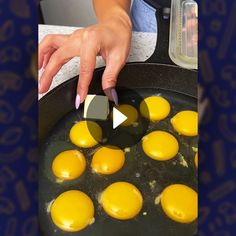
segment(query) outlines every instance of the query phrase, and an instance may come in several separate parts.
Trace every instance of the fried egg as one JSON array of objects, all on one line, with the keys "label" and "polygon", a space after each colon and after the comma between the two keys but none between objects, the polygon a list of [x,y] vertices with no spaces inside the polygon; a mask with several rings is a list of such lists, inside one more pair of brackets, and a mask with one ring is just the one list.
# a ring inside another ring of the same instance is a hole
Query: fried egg
[{"label": "fried egg", "polygon": [[100,202],[103,208],[108,215],[116,219],[122,220],[126,220],[134,218],[141,211],[143,203],[143,198],[141,193],[134,185],[127,182],[117,182],[112,184],[105,189],[101,195],[100,200]]},{"label": "fried egg", "polygon": [[70,131],[70,139],[72,143],[79,147],[85,148],[89,148],[94,146],[98,144],[98,142],[102,140],[102,130],[100,126],[95,122],[91,121],[80,121],[73,126]]},{"label": "fried egg", "polygon": [[198,113],[194,111],[186,110],[187,111],[182,111],[178,113],[171,119],[171,123],[176,132],[177,132],[181,135],[190,136],[194,136],[198,135]]},{"label": "fried egg", "polygon": [[168,101],[164,98],[159,96],[151,96],[146,98],[141,102],[140,107],[140,111],[143,117],[144,117],[152,121],[159,121],[164,119],[169,115],[170,111],[170,105]]},{"label": "fried egg", "polygon": [[175,157],[178,152],[179,148],[179,146],[178,142],[174,136],[167,132],[163,131],[154,131],[150,133],[143,137],[142,142],[142,146],[143,150],[147,156],[155,160],[163,161],[168,160],[174,157]]},{"label": "fried egg", "polygon": [[61,152],[57,155],[53,161],[52,166],[52,170],[55,176],[63,180],[70,180],[75,179],[81,176],[83,173],[86,167],[86,161],[84,156],[80,151],[76,150],[69,150]]},{"label": "fried egg", "polygon": [[98,149],[93,156],[91,166],[94,172],[102,174],[112,174],[116,172],[121,169],[124,164],[125,160],[125,155],[123,151],[119,148],[114,146],[105,146]]},{"label": "fried egg", "polygon": [[161,195],[161,205],[163,210],[168,217],[173,220],[180,223],[190,223],[197,219],[198,213],[198,194],[191,188],[185,185],[181,184],[174,184],[165,188]]},{"label": "fried egg", "polygon": [[74,190],[69,191],[65,192],[58,196],[52,204],[50,211],[51,211],[51,217],[55,225],[64,231],[71,232],[76,232],[82,230],[94,221],[94,206],[92,201],[89,196],[84,193],[80,191]]}]

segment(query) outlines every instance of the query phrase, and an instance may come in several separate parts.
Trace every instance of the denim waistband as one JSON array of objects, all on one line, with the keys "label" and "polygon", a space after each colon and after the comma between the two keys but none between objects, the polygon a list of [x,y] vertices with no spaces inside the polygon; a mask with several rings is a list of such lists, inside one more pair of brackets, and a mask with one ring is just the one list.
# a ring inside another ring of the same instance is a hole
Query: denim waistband
[{"label": "denim waistband", "polygon": [[142,32],[157,32],[157,25],[155,13],[156,12],[154,8],[149,5],[143,0],[134,0],[132,5],[131,12],[131,16],[133,27],[133,31]]}]

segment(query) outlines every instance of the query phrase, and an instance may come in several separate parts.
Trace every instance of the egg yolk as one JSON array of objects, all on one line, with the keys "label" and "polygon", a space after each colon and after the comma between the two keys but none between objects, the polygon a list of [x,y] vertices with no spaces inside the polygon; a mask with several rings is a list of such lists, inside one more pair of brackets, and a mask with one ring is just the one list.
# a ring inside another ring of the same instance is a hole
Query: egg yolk
[{"label": "egg yolk", "polygon": [[138,117],[138,113],[135,107],[132,106],[127,104],[121,104],[123,105],[119,105],[115,107],[118,110],[128,118],[120,125],[123,126],[129,126],[133,124],[137,121]]},{"label": "egg yolk", "polygon": [[174,136],[166,132],[162,131],[154,131],[150,133],[143,137],[142,142],[142,147],[147,156],[155,160],[163,161],[168,160],[174,157],[175,157],[178,152],[179,148],[179,146],[178,142]]},{"label": "egg yolk", "polygon": [[140,111],[142,115],[143,116],[148,119],[152,121],[159,121],[164,119],[169,115],[170,111],[170,105],[168,101],[164,98],[159,96],[150,96],[152,97],[148,97],[143,100],[140,105]]},{"label": "egg yolk", "polygon": [[196,153],[194,159],[195,166],[198,168],[198,153]]},{"label": "egg yolk", "polygon": [[73,126],[70,131],[70,138],[72,143],[79,147],[85,148],[89,148],[94,146],[98,144],[99,140],[100,142],[102,138],[102,130],[100,126],[95,122],[91,121],[80,121]]},{"label": "egg yolk", "polygon": [[139,213],[142,208],[143,203],[143,199],[141,194],[139,190],[133,185],[127,182],[116,182],[107,187],[102,194],[100,200],[100,202],[103,208],[108,215],[114,218],[122,220],[127,220],[133,218]]},{"label": "egg yolk", "polygon": [[169,186],[165,188],[161,196],[161,205],[166,215],[173,220],[180,223],[188,223],[192,222],[197,218],[198,212],[198,194],[192,189],[187,186],[180,184],[175,184]]},{"label": "egg yolk", "polygon": [[94,218],[94,206],[92,200],[84,193],[80,191],[75,190],[71,190],[61,194],[53,203],[51,207],[51,217],[54,223],[61,229],[65,231],[72,232],[80,231],[93,222]]},{"label": "egg yolk", "polygon": [[179,134],[187,136],[194,136],[198,135],[198,113],[194,111],[182,111],[178,113],[171,119],[171,123],[173,127]]},{"label": "egg yolk", "polygon": [[125,155],[123,151],[117,147],[113,146],[105,146],[98,149],[93,156],[91,165],[94,172],[102,174],[112,174],[116,172],[121,169],[124,164],[125,160]]},{"label": "egg yolk", "polygon": [[60,179],[66,180],[70,180],[75,179],[81,176],[84,171],[86,166],[86,162],[85,158],[83,154],[77,150],[68,150],[58,154],[55,158],[52,165],[52,168],[54,175]]}]

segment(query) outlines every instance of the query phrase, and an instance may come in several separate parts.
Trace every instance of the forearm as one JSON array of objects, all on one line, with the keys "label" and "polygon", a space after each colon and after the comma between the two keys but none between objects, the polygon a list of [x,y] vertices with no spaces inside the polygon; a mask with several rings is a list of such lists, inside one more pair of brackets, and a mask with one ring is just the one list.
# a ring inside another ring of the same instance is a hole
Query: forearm
[{"label": "forearm", "polygon": [[93,0],[93,4],[94,8],[98,21],[98,22],[102,22],[114,17],[118,17],[127,24],[131,25],[129,15],[131,0]]}]

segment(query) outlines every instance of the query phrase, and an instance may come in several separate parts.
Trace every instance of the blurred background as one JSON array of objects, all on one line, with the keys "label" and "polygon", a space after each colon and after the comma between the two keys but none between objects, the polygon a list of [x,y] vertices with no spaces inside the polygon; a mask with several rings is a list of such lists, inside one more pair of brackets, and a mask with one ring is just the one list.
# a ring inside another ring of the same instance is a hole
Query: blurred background
[{"label": "blurred background", "polygon": [[96,18],[95,14],[93,10],[92,1],[90,0],[87,1],[83,0],[40,0],[40,4],[39,8],[40,12],[39,23],[42,24],[56,25],[69,26],[78,26],[85,27],[96,23]]},{"label": "blurred background", "polygon": [[[38,211],[37,200],[38,162],[37,125],[38,114],[37,99],[37,86],[36,77],[32,74],[35,69],[35,58],[37,50],[37,26],[38,22],[37,17],[37,1],[19,0],[1,0],[0,3],[0,235],[3,236],[27,236],[39,235],[37,216]],[[34,70],[32,70],[32,65],[34,65]],[[32,62],[34,57],[34,63]]]},{"label": "blurred background", "polygon": [[236,229],[236,161],[236,98],[235,94],[236,86],[236,47],[235,43],[236,37],[236,1],[227,1],[219,0],[215,1],[201,0],[199,6],[199,82],[204,89],[204,97],[208,97],[209,103],[202,121],[199,127],[200,134],[199,145],[199,229],[198,235],[203,236],[211,235],[222,236],[228,236],[235,235]]},{"label": "blurred background", "polygon": [[96,18],[95,14],[93,10],[92,1],[76,0],[41,0],[40,3],[40,8],[41,14],[40,23],[43,23],[51,25],[74,26],[78,26],[85,27],[95,23],[96,22]]}]

